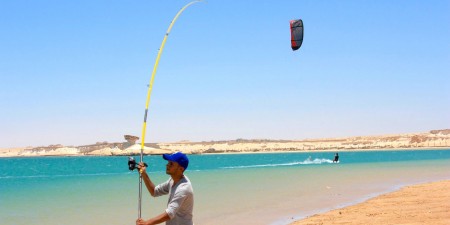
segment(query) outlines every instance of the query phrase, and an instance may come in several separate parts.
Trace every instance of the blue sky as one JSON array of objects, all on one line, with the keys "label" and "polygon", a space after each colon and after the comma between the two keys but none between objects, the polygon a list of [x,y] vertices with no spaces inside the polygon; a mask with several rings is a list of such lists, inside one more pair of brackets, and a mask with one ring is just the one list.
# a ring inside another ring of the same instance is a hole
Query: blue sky
[{"label": "blue sky", "polygon": [[[295,139],[419,132],[450,127],[450,1],[361,1],[299,1],[248,1],[210,0],[205,3],[194,4],[181,15],[168,38],[157,72],[150,105],[146,142],[227,140],[241,138]],[[0,1],[0,147],[32,146],[56,144],[71,145],[85,145],[99,141],[122,142],[124,134],[141,135],[147,87],[159,47],[170,22],[179,9],[189,2],[184,0],[156,1],[105,1],[31,1]],[[290,50],[289,20],[302,18],[305,25],[304,42],[299,51]]]}]

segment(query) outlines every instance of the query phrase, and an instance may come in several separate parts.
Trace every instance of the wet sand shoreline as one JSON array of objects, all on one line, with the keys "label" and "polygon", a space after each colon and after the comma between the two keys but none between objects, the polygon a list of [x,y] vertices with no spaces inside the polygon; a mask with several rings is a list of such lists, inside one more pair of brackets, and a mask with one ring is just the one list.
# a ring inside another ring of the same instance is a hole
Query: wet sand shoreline
[{"label": "wet sand shoreline", "polygon": [[378,196],[361,203],[319,214],[313,215],[304,219],[291,223],[291,225],[312,225],[327,224],[331,225],[342,224],[431,224],[450,224],[450,180],[439,181],[403,187],[399,190]]}]

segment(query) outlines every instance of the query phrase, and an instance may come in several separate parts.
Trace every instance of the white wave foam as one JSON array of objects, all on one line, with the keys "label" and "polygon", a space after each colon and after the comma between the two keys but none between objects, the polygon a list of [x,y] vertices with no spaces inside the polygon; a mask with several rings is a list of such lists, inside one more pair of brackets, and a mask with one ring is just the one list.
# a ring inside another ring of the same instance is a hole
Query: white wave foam
[{"label": "white wave foam", "polygon": [[288,166],[304,165],[315,164],[322,164],[329,163],[329,164],[333,163],[333,161],[329,159],[325,159],[323,158],[321,159],[317,158],[313,160],[310,159],[312,158],[309,158],[303,161],[286,163],[270,164],[251,165],[241,166],[237,166],[223,167],[220,168],[224,169],[231,169],[248,168],[252,168],[269,167]]},{"label": "white wave foam", "polygon": [[44,178],[63,177],[75,177],[94,176],[103,176],[118,175],[129,174],[127,173],[98,173],[94,174],[77,174],[59,175],[39,175],[21,176],[4,176],[0,177],[0,179],[18,179],[35,178]]}]

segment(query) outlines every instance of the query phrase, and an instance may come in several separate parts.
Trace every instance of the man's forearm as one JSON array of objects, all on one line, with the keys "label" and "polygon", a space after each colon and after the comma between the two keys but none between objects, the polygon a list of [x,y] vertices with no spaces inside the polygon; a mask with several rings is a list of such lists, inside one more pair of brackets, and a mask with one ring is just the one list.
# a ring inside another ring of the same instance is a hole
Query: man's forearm
[{"label": "man's forearm", "polygon": [[151,195],[152,196],[154,196],[155,192],[154,194],[155,185],[153,183],[150,179],[147,173],[142,173],[141,175],[147,188]]},{"label": "man's forearm", "polygon": [[162,223],[166,221],[170,220],[170,219],[169,215],[165,212],[147,221],[149,225],[158,224]]}]

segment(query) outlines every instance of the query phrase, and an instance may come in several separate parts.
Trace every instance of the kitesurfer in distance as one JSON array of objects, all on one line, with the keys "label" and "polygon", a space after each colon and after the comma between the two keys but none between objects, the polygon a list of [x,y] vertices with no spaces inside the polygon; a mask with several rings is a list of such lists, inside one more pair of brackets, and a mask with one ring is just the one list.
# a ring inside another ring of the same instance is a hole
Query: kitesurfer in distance
[{"label": "kitesurfer in distance", "polygon": [[333,163],[338,163],[339,161],[339,157],[338,153],[335,153],[335,154],[334,158]]},{"label": "kitesurfer in distance", "polygon": [[165,182],[155,186],[146,172],[146,168],[142,162],[139,164],[138,168],[149,192],[154,197],[158,197],[164,195],[169,195],[168,205],[165,211],[159,215],[148,220],[144,220],[141,218],[136,219],[136,225],[151,225],[166,222],[166,225],[193,225],[193,208],[194,200],[193,189],[190,181],[184,173],[188,166],[189,160],[187,156],[181,152],[177,152],[172,154],[164,154],[163,158],[168,161],[166,167],[166,174],[170,175],[170,178]]}]

